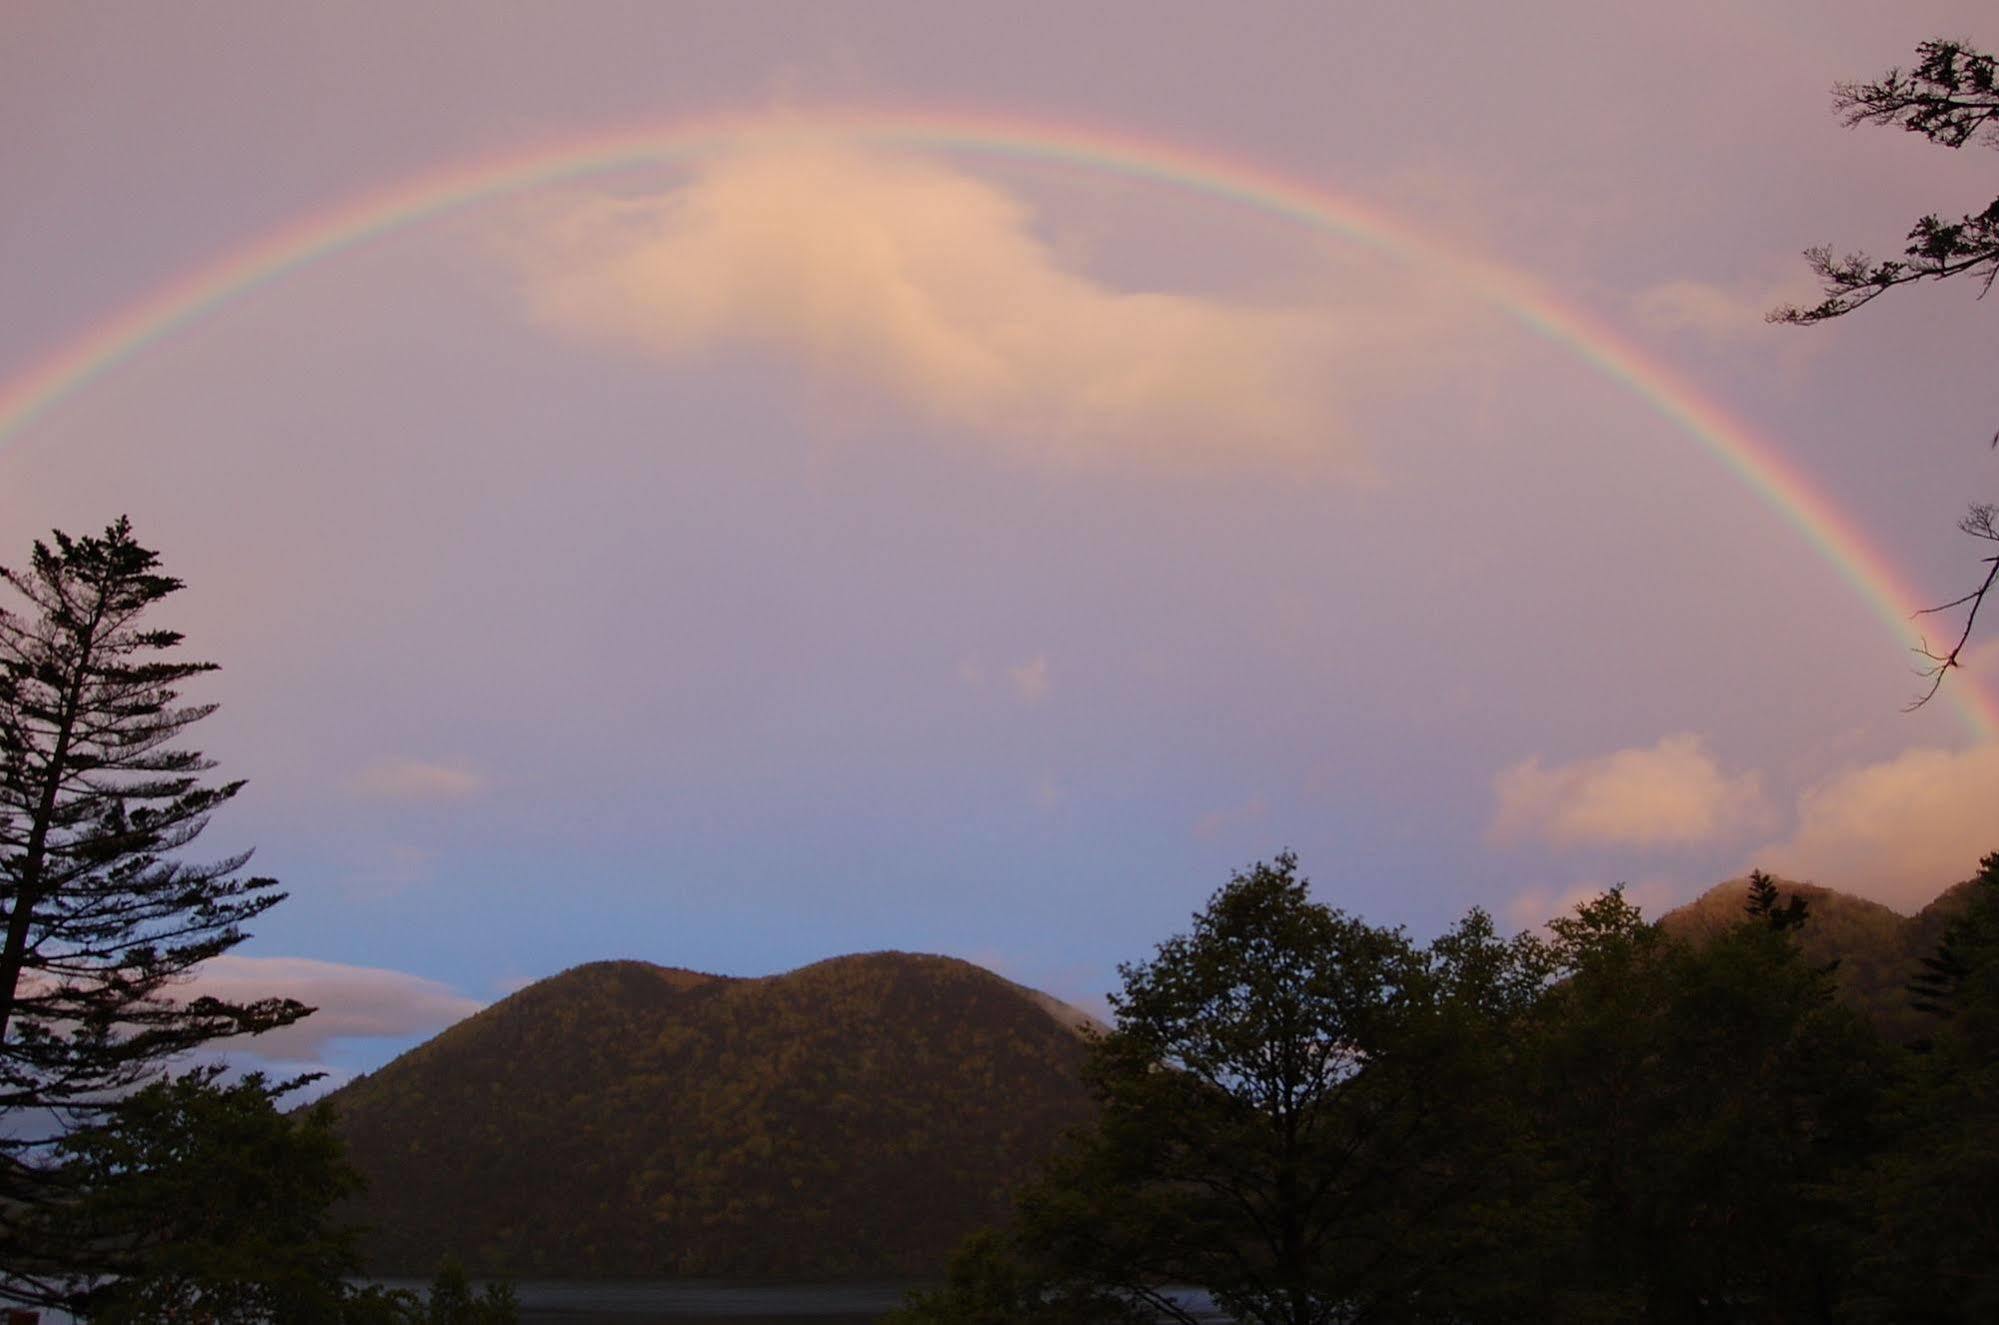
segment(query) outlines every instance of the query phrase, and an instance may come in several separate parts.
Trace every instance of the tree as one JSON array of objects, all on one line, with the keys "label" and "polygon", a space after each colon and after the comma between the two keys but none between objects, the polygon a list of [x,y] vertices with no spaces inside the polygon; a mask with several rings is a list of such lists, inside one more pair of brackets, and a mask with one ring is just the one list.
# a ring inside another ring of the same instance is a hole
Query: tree
[{"label": "tree", "polygon": [[[1835,103],[1850,127],[1864,124],[1895,125],[1954,150],[1979,139],[1999,148],[1999,59],[1954,40],[1923,41],[1917,48],[1918,64],[1909,72],[1893,67],[1878,82],[1836,84]],[[1982,297],[1999,277],[1999,197],[1985,208],[1947,221],[1934,212],[1916,220],[1901,259],[1877,260],[1860,252],[1838,255],[1827,245],[1807,249],[1805,256],[1823,284],[1823,301],[1810,307],[1781,306],[1768,316],[1774,321],[1806,326],[1849,314],[1895,286],[1967,276]],[[1929,687],[1911,706],[1920,706],[1935,695],[1947,672],[1957,667],[1985,600],[1999,580],[1999,553],[1995,553],[1981,582],[1970,592],[1926,611],[1939,613],[1964,608],[1964,619],[1956,640],[1941,651],[1921,646]],[[1999,543],[1999,505],[1975,502],[1960,523],[1962,531],[1986,542]]]},{"label": "tree", "polygon": [[1104,1293],[1141,1318],[1193,1321],[1196,1317],[1168,1286],[1199,1287],[1236,1320],[1273,1325],[1450,1315],[1464,1306],[1459,1290],[1490,1267],[1480,1259],[1510,1165],[1508,1110],[1482,1108],[1503,1068],[1505,1017],[1530,1002],[1542,979],[1536,942],[1499,940],[1478,912],[1430,949],[1314,902],[1288,853],[1231,878],[1183,934],[1161,944],[1153,960],[1123,967],[1115,1030],[1098,1043],[1090,1075],[1102,1116],[1021,1200],[1019,1240],[1042,1275],[1070,1292]]},{"label": "tree", "polygon": [[102,1125],[77,1130],[57,1145],[75,1199],[47,1210],[44,1236],[84,1250],[91,1273],[74,1281],[66,1304],[97,1325],[197,1319],[220,1325],[254,1325],[274,1319],[303,1325],[344,1320],[349,1295],[343,1277],[359,1272],[355,1230],[334,1224],[329,1213],[335,1202],[359,1189],[359,1176],[347,1163],[326,1106],[283,1113],[274,1104],[285,1088],[273,1088],[257,1073],[223,1085],[212,1067],[148,1085],[130,1095]]},{"label": "tree", "polygon": [[1991,1251],[1999,1242],[1999,853],[1985,855],[1958,915],[1910,988],[1917,1006],[1937,1019],[1933,1035],[1909,1056],[1893,1100],[1890,1138],[1874,1157],[1854,1195],[1859,1216],[1877,1231],[1859,1261],[1865,1290],[1857,1317],[1942,1321],[1988,1321],[1999,1313],[1999,1268]]},{"label": "tree", "polygon": [[36,541],[26,571],[0,567],[0,579],[25,601],[26,613],[0,609],[0,1072],[0,1297],[48,1303],[62,1274],[76,1267],[63,1248],[32,1244],[37,1213],[76,1197],[60,1141],[135,1106],[132,1090],[179,1056],[220,1037],[255,1033],[293,1022],[311,1010],[287,998],[232,1005],[210,997],[177,1000],[175,982],[246,937],[241,926],[282,899],[274,879],[241,876],[247,853],[204,865],[178,858],[243,784],[203,782],[212,763],[176,740],[214,706],[181,702],[180,687],[215,666],[176,657],[181,635],[144,622],[148,609],[180,588],[121,518],[99,536]]},{"label": "tree", "polygon": [[1806,910],[1781,901],[1773,883],[1757,875],[1742,920],[1718,935],[1687,943],[1650,924],[1615,890],[1550,923],[1560,973],[1525,1029],[1527,1069],[1520,1078],[1552,1165],[1545,1190],[1577,1212],[1573,1242],[1557,1256],[1543,1288],[1521,1294],[1511,1318],[1558,1321],[1639,1319],[1769,1321],[1828,1319],[1845,1294],[1854,1255],[1866,1240],[1839,1194],[1874,1146],[1885,1057],[1864,1019],[1838,1002],[1830,968],[1804,959],[1795,937]]},{"label": "tree", "polygon": [[518,1303],[512,1285],[501,1282],[490,1282],[477,1296],[473,1293],[470,1279],[462,1265],[455,1259],[447,1259],[434,1278],[427,1303],[420,1308],[411,1300],[410,1325],[514,1325],[519,1315]]}]

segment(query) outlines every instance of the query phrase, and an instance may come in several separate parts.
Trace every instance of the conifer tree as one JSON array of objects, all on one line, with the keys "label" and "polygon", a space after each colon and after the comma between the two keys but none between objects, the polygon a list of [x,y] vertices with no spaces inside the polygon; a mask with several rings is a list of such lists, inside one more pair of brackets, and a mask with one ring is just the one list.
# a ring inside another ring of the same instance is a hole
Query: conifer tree
[{"label": "conifer tree", "polygon": [[242,876],[248,853],[200,864],[178,858],[243,784],[204,781],[212,762],[177,742],[215,706],[182,702],[181,687],[215,667],[176,656],[182,636],[145,621],[148,609],[180,588],[121,518],[100,535],[37,541],[25,571],[0,567],[0,578],[22,601],[0,609],[0,1013],[0,1276],[0,1295],[37,1300],[61,1269],[61,1251],[36,1243],[37,1212],[70,1199],[57,1147],[62,1138],[105,1117],[132,1088],[206,1041],[288,1025],[311,1010],[293,1000],[269,999],[238,1005],[207,997],[175,998],[176,982],[246,937],[242,925],[284,898],[273,879]]}]

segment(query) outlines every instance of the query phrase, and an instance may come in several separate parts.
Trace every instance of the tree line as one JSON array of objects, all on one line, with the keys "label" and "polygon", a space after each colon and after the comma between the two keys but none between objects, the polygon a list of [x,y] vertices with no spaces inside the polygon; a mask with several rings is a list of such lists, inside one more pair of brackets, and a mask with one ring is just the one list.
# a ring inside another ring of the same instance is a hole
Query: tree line
[{"label": "tree line", "polygon": [[1674,938],[1613,889],[1535,933],[1504,939],[1476,909],[1427,946],[1314,901],[1291,855],[1241,871],[1152,959],[1123,968],[1114,1029],[1095,1043],[1088,1077],[1101,1112],[1020,1196],[1010,1225],[974,1237],[954,1258],[947,1283],[891,1318],[900,1325],[1093,1325],[1103,1322],[1195,1322],[1194,1288],[1240,1323],[1712,1321],[1979,1321],[1999,1315],[1999,862],[1985,857],[1967,906],[1910,990],[1930,1027],[1917,1043],[1892,1046],[1835,993],[1832,968],[1805,960],[1796,941],[1808,907],[1757,874],[1739,923],[1705,940]]}]

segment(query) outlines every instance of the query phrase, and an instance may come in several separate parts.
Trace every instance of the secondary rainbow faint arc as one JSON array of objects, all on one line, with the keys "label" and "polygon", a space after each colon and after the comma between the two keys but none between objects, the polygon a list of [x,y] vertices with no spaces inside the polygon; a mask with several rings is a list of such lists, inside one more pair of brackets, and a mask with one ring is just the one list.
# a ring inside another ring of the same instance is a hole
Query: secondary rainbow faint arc
[{"label": "secondary rainbow faint arc", "polygon": [[[1701,444],[1799,532],[1906,643],[1917,639],[1911,620],[1921,604],[1856,524],[1775,448],[1598,320],[1558,299],[1524,274],[1472,256],[1365,206],[1244,162],[1112,131],[971,115],[847,110],[810,115],[714,117],[606,132],[487,157],[436,170],[302,218],[174,279],[91,328],[45,359],[0,386],[0,450],[38,416],[151,344],[233,298],[302,265],[443,212],[549,183],[655,162],[681,160],[789,138],[981,153],[1068,162],[1217,196],[1414,260],[1448,263],[1468,289],[1624,385]],[[1978,741],[1999,737],[1999,700],[1961,673],[1944,690]]]}]

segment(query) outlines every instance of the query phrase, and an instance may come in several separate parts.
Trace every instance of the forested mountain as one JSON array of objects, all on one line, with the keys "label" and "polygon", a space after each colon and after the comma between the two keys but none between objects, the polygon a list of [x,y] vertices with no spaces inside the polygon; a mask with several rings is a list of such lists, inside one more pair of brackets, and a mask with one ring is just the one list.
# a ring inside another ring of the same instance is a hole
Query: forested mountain
[{"label": "forested mountain", "polygon": [[[1950,919],[1965,909],[1970,883],[1953,885],[1915,916],[1906,916],[1879,903],[1817,885],[1777,879],[1774,883],[1785,896],[1801,896],[1808,904],[1807,920],[1798,935],[1804,956],[1817,963],[1838,962],[1834,976],[1842,993],[1867,1014],[1890,1043],[1900,1043],[1928,1032],[1930,1022],[1909,1007],[1905,984],[1917,971],[1922,958],[1933,953]],[[1676,934],[1692,938],[1718,933],[1741,919],[1748,894],[1747,878],[1723,882],[1694,901],[1660,917],[1663,927]]]},{"label": "forested mountain", "polygon": [[370,1182],[359,1216],[375,1227],[366,1245],[371,1269],[428,1274],[448,1252],[477,1272],[527,1275],[846,1277],[932,1273],[972,1228],[1005,1218],[1010,1192],[1091,1109],[1078,1075],[1086,1052],[1074,1009],[955,958],[884,953],[838,958],[765,979],[732,979],[626,960],[586,964],[522,990],[331,1096],[351,1157]]}]

